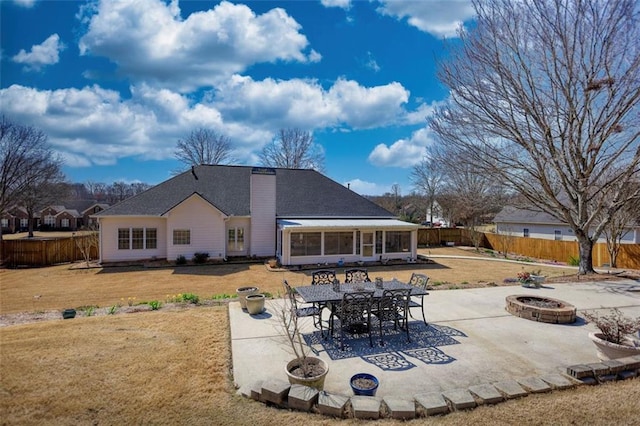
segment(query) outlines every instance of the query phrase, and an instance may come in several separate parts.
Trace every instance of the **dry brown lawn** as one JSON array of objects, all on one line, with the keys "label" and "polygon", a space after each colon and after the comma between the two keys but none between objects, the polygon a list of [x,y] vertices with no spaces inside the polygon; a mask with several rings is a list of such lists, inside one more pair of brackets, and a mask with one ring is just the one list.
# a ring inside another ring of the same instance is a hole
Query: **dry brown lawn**
[{"label": "dry brown lawn", "polygon": [[[152,312],[81,317],[71,320],[55,320],[0,327],[0,424],[54,424],[119,424],[296,425],[363,424],[353,419],[339,421],[320,416],[277,409],[237,396],[233,387],[228,316],[226,306],[205,306],[192,309],[162,309]],[[234,292],[238,286],[255,285],[266,291],[278,293],[283,276],[296,285],[309,281],[303,272],[270,272],[262,265],[206,266],[147,270],[139,268],[72,270],[67,265],[41,269],[0,271],[0,312],[4,314],[89,305],[107,306],[121,302],[121,298],[136,297],[138,301],[158,299],[180,292],[193,292],[203,297]],[[417,424],[468,425],[525,424],[555,425],[562,424],[625,425],[640,424],[640,378],[629,381],[540,395],[531,395],[525,398],[471,411],[409,422]],[[416,265],[436,281],[470,285],[492,282],[499,284],[522,269],[521,265],[494,263],[478,260],[439,259],[436,265]],[[407,279],[412,271],[404,266],[371,271],[376,275]],[[371,424],[395,424],[390,419]]]}]

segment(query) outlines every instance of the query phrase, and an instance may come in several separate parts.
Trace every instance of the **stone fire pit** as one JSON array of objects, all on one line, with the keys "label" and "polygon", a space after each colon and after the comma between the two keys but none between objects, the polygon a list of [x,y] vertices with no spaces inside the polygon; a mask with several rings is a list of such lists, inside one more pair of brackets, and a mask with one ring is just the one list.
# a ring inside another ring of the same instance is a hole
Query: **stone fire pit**
[{"label": "stone fire pit", "polygon": [[512,295],[506,297],[506,310],[513,315],[519,317],[534,321],[549,323],[573,323],[576,319],[576,308],[572,305],[560,300],[532,295]]}]

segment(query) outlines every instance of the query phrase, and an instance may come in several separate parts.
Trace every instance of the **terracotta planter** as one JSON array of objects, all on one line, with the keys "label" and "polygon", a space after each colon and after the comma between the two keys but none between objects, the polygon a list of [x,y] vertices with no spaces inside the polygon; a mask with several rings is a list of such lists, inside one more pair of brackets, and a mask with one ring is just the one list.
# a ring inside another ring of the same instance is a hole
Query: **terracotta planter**
[{"label": "terracotta planter", "polygon": [[247,312],[251,315],[256,315],[262,313],[264,309],[265,301],[265,294],[251,294],[246,296],[245,300]]},{"label": "terracotta planter", "polygon": [[307,357],[305,362],[321,367],[324,371],[324,372],[315,376],[309,377],[302,377],[294,374],[291,372],[300,367],[300,360],[294,359],[287,364],[285,370],[290,384],[298,384],[314,388],[321,391],[324,387],[324,382],[329,370],[328,364],[322,359],[314,357]]},{"label": "terracotta planter", "polygon": [[249,295],[256,294],[260,291],[258,287],[250,286],[246,286],[248,287],[241,287],[236,290],[239,300],[242,309],[245,310],[247,309],[246,304],[246,297]]},{"label": "terracotta planter", "polygon": [[628,340],[630,345],[625,345],[613,343],[603,339],[603,335],[600,333],[589,333],[589,338],[595,343],[597,350],[597,355],[600,360],[609,360],[627,357],[634,355],[640,355],[640,347],[633,346],[630,340]]}]

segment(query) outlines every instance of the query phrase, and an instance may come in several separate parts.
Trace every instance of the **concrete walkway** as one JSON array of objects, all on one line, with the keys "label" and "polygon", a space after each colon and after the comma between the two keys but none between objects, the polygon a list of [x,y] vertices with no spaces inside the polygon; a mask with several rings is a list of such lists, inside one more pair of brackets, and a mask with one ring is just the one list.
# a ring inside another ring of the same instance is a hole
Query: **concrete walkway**
[{"label": "concrete walkway", "polygon": [[[427,320],[433,325],[453,328],[464,336],[453,336],[458,343],[437,347],[451,360],[445,364],[426,363],[405,353],[401,355],[416,367],[401,371],[386,371],[358,357],[333,361],[321,346],[316,347],[320,357],[329,363],[330,370],[325,383],[325,390],[335,394],[352,395],[348,380],[354,373],[367,372],[376,375],[381,381],[377,397],[407,397],[424,392],[443,392],[514,379],[565,372],[567,365],[597,362],[595,347],[588,337],[588,332],[596,330],[593,325],[583,323],[580,311],[617,307],[627,315],[640,316],[640,282],[629,281],[549,284],[537,290],[515,286],[474,289],[432,291],[425,298],[427,309]],[[282,299],[267,301],[266,312],[258,316],[251,316],[241,310],[239,303],[229,303],[234,380],[238,387],[250,386],[257,381],[275,378],[286,382],[285,365],[292,358],[278,331],[277,311]],[[528,294],[559,299],[575,306],[578,311],[579,320],[570,326],[535,322],[513,316],[505,311],[505,297],[513,294]],[[304,332],[314,331],[310,319],[303,319]],[[421,319],[421,313],[416,310],[413,316]]]}]

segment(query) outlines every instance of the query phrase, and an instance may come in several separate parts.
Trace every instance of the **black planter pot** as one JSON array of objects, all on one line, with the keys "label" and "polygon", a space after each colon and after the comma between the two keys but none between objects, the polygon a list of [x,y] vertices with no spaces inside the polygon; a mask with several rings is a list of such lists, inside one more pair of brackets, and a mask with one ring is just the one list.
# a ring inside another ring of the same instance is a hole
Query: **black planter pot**
[{"label": "black planter pot", "polygon": [[[371,396],[375,396],[377,389],[379,385],[379,380],[374,376],[370,374],[366,373],[359,373],[352,376],[350,380],[350,385],[354,394],[354,395]],[[363,379],[372,381],[374,383],[374,387],[367,388],[358,386],[358,379]]]},{"label": "black planter pot", "polygon": [[62,313],[63,319],[70,319],[75,317],[76,315],[76,310],[74,309],[65,309]]}]

